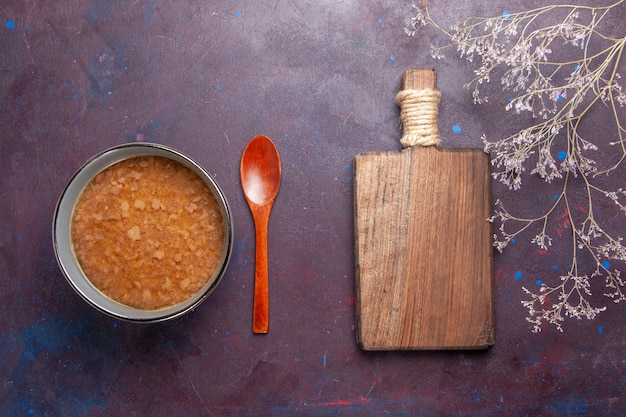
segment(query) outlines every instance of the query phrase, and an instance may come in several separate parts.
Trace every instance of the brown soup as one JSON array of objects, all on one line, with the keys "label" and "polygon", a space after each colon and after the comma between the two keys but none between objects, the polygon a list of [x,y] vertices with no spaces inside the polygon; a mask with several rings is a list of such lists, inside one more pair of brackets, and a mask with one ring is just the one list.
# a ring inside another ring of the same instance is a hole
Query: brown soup
[{"label": "brown soup", "polygon": [[97,288],[112,299],[129,306],[146,310],[161,309],[181,303],[197,293],[211,278],[221,262],[224,249],[224,220],[214,195],[201,178],[182,164],[164,157],[142,156],[127,159],[112,165],[97,175],[83,190],[75,206],[71,222],[71,236],[74,253],[85,275]]}]

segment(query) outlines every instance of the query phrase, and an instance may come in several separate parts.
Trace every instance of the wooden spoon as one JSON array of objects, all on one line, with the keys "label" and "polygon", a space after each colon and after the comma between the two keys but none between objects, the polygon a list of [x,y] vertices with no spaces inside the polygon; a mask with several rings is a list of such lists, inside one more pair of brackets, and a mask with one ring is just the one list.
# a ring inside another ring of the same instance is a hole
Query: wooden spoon
[{"label": "wooden spoon", "polygon": [[243,153],[241,161],[240,170],[242,189],[251,211],[255,225],[256,237],[255,282],[254,298],[253,333],[267,333],[269,329],[268,249],[267,244],[269,219],[272,206],[279,189],[281,178],[281,166],[280,157],[274,144],[267,136],[257,136],[248,144]]}]

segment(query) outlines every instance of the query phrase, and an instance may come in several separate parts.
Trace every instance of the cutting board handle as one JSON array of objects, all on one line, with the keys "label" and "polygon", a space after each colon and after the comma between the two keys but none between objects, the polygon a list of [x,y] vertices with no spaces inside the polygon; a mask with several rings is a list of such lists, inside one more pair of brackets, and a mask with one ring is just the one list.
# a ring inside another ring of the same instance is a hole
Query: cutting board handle
[{"label": "cutting board handle", "polygon": [[419,68],[406,70],[402,78],[402,89],[396,96],[396,102],[401,106],[401,119],[403,127],[403,134],[401,141],[402,147],[425,146],[437,146],[441,143],[438,128],[438,108],[441,94],[437,89],[437,75],[434,69]]}]

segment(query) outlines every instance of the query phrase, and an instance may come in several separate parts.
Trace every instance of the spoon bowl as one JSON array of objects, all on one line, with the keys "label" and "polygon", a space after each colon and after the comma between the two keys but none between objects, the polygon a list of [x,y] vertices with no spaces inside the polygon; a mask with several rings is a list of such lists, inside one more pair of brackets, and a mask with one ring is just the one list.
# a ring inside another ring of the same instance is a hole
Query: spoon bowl
[{"label": "spoon bowl", "polygon": [[242,157],[241,166],[241,172],[242,186],[245,196],[249,203],[260,205],[266,204],[274,200],[278,192],[281,178],[281,167],[279,155],[273,142],[268,138],[264,136],[258,136],[247,145]]},{"label": "spoon bowl", "polygon": [[256,234],[255,241],[256,245],[255,264],[255,284],[253,314],[253,333],[267,333],[269,329],[269,296],[268,273],[268,251],[267,247],[268,227],[271,209],[280,186],[281,178],[281,166],[280,157],[274,144],[267,136],[256,136],[246,147],[241,158],[240,174],[243,193],[249,205],[254,222]]}]

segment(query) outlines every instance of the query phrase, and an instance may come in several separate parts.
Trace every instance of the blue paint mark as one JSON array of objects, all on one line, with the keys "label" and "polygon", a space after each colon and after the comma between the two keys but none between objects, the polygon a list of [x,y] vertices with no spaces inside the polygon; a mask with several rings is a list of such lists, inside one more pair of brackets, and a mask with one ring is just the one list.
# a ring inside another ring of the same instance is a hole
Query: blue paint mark
[{"label": "blue paint mark", "polygon": [[476,400],[476,402],[481,402],[481,398],[479,397],[477,397]]},{"label": "blue paint mark", "polygon": [[605,261],[602,262],[602,266],[606,269],[609,269],[611,266],[610,262],[605,260]]},{"label": "blue paint mark", "polygon": [[382,18],[378,18],[378,23],[380,24],[384,23],[383,22]]},{"label": "blue paint mark", "polygon": [[222,87],[223,88],[221,85],[217,85],[216,88],[217,91],[222,91]]},{"label": "blue paint mark", "polygon": [[556,402],[550,405],[550,407],[556,410],[558,415],[570,416],[577,415],[585,415],[588,410],[588,406],[582,399],[574,398],[570,400],[565,402]]},{"label": "blue paint mark", "polygon": [[459,134],[463,131],[462,130],[461,126],[457,125],[453,125],[452,127],[452,131],[457,134]]},{"label": "blue paint mark", "polygon": [[508,100],[509,103],[513,101],[513,98],[511,97],[509,97]]},{"label": "blue paint mark", "polygon": [[598,328],[598,332],[599,334],[603,334],[604,331],[603,326],[599,326]]},{"label": "blue paint mark", "polygon": [[145,8],[144,21],[144,25],[147,27],[151,27],[153,24],[155,12],[155,6],[154,2],[149,0],[146,4]]},{"label": "blue paint mark", "polygon": [[559,269],[558,268],[558,266],[556,265],[552,265],[552,269],[555,270]]},{"label": "blue paint mark", "polygon": [[567,152],[563,151],[560,151],[557,156],[557,157],[560,161],[564,161],[565,160],[567,156]]},{"label": "blue paint mark", "polygon": [[517,271],[515,274],[515,279],[517,280],[521,279],[523,274],[522,271]]},{"label": "blue paint mark", "polygon": [[[36,365],[41,362],[40,355],[50,355],[55,357],[59,354],[64,354],[68,346],[67,342],[74,340],[88,340],[88,344],[94,341],[94,346],[104,346],[116,341],[109,337],[96,334],[90,331],[89,321],[80,321],[70,320],[66,322],[54,317],[47,317],[41,319],[25,330],[15,339],[11,338],[12,345],[20,340],[18,345],[23,346],[14,371],[16,386],[23,386]],[[97,392],[88,394],[86,398],[72,395],[63,394],[63,398],[56,397],[59,401],[59,415],[87,415],[91,407],[104,404],[105,398],[99,398]],[[20,410],[23,415],[36,413],[41,405],[33,400],[29,394],[15,398],[15,410]],[[73,366],[75,370],[81,371],[83,366],[79,363],[72,364],[67,366]],[[93,358],[88,358],[88,362],[95,357],[101,357],[101,352],[95,354]],[[99,340],[89,340],[93,336],[98,336]],[[70,404],[64,400],[68,399],[72,400]],[[58,371],[54,374],[59,375]]]},{"label": "blue paint mark", "polygon": [[15,22],[8,20],[5,24],[6,27],[12,30],[15,30],[16,26]]},{"label": "blue paint mark", "polygon": [[574,69],[574,73],[575,72],[579,71],[580,67],[579,65],[575,65]]},{"label": "blue paint mark", "polygon": [[95,99],[106,101],[115,88],[117,76],[121,74],[127,69],[125,60],[123,47],[120,45],[109,45],[93,58],[87,68],[90,82],[87,92],[88,101]]},{"label": "blue paint mark", "polygon": [[557,194],[555,194],[554,199],[554,200],[558,200],[560,196]]},{"label": "blue paint mark", "polygon": [[502,14],[502,18],[503,17],[506,19],[510,18],[510,13],[506,10],[504,10]]},{"label": "blue paint mark", "polygon": [[542,280],[536,280],[536,285],[539,286],[543,285],[543,284]]},{"label": "blue paint mark", "polygon": [[533,357],[529,359],[528,364],[530,365],[534,365],[540,362],[540,358],[538,357]]},{"label": "blue paint mark", "polygon": [[562,98],[564,98],[562,94],[559,94],[558,98],[557,96],[557,101],[560,101],[564,99]]},{"label": "blue paint mark", "polygon": [[351,165],[350,164],[346,164],[345,168],[348,169],[352,168],[351,167]]},{"label": "blue paint mark", "polygon": [[516,239],[514,238],[512,238],[511,241],[511,243],[516,243]]},{"label": "blue paint mark", "polygon": [[396,57],[392,55],[391,55],[389,59],[390,59],[390,62],[394,62],[396,59]]},{"label": "blue paint mark", "polygon": [[242,17],[242,13],[241,11],[237,11],[236,13],[235,11],[235,17],[239,18]]},{"label": "blue paint mark", "polygon": [[98,20],[103,20],[105,21],[109,19],[113,16],[115,0],[92,0],[90,8],[88,14],[88,20],[92,23]]}]

